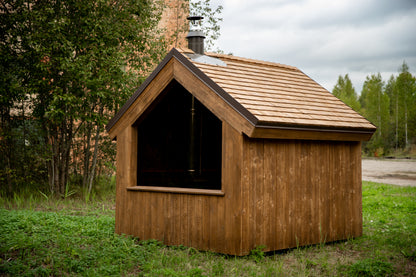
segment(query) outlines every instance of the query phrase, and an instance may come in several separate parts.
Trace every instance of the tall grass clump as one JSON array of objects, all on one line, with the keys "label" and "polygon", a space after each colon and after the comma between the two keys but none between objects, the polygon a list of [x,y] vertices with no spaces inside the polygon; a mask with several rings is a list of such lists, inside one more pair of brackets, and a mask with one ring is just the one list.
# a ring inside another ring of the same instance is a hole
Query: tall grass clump
[{"label": "tall grass clump", "polygon": [[15,209],[20,210],[25,209],[43,211],[64,211],[69,214],[79,215],[95,213],[102,214],[114,215],[115,205],[115,176],[108,177],[100,176],[97,180],[93,190],[89,194],[81,188],[72,183],[68,183],[65,188],[65,193],[62,195],[57,195],[46,190],[36,189],[32,189],[28,187],[24,187],[14,192],[12,196],[8,195],[6,191],[0,189],[0,207],[7,209]]}]

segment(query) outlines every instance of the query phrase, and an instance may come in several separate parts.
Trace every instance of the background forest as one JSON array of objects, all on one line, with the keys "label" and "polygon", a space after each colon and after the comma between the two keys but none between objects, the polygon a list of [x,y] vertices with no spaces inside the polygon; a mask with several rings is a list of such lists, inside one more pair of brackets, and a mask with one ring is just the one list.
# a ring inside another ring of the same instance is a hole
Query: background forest
[{"label": "background forest", "polygon": [[367,76],[359,96],[357,94],[348,75],[340,76],[332,92],[336,96],[353,109],[365,117],[375,125],[377,126],[377,130],[369,142],[363,142],[363,151],[365,155],[378,157],[383,156],[402,156],[407,157],[414,156],[416,151],[416,78],[409,72],[409,68],[404,61],[395,77],[393,74],[387,82],[384,81],[379,73]]},{"label": "background forest", "polygon": [[[103,127],[143,81],[172,45],[178,46],[178,33],[186,31],[187,24],[178,24],[168,35],[159,25],[166,1],[129,0],[113,1],[99,0],[29,1],[0,1],[0,8],[0,142],[0,193],[9,195],[27,188],[66,197],[78,191],[87,198],[102,183],[107,183],[114,177],[115,143],[110,141]],[[363,151],[368,155],[408,155],[416,143],[416,81],[404,62],[397,75],[384,82],[379,74],[367,77],[359,97],[348,76],[340,77],[332,93],[377,125],[378,129],[371,141],[363,145]],[[209,0],[191,2],[191,13],[197,13],[206,17],[207,50],[214,50],[214,41],[220,34],[219,24],[222,6],[212,9]],[[187,22],[181,17],[188,13],[189,1],[173,9],[177,9],[177,22]]]}]

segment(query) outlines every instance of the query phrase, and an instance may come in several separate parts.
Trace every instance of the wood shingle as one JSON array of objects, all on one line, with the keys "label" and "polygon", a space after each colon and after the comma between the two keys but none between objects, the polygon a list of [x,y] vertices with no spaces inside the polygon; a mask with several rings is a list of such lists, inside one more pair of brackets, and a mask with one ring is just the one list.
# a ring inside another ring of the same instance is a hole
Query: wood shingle
[{"label": "wood shingle", "polygon": [[372,130],[376,129],[372,124],[341,101],[297,68],[292,66],[243,58],[220,54],[210,53],[206,55],[222,60],[228,66],[221,66],[198,62],[188,59],[204,73],[241,104],[258,119],[259,124],[312,126],[342,128],[355,128]]}]

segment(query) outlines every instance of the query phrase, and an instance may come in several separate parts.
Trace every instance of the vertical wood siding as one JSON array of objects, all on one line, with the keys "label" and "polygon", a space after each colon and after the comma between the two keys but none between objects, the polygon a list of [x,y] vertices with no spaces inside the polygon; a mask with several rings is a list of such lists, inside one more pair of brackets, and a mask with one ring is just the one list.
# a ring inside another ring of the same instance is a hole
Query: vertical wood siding
[{"label": "vertical wood siding", "polygon": [[242,237],[250,244],[241,251],[246,254],[248,250],[260,245],[265,245],[267,250],[284,249],[304,245],[339,240],[362,235],[361,186],[361,153],[360,142],[331,142],[282,140],[250,139],[244,136],[243,169],[243,177],[242,187],[243,191],[244,207],[248,214],[243,230],[245,233]]},{"label": "vertical wood siding", "polygon": [[132,179],[129,173],[138,168],[131,156],[137,157],[137,148],[127,149],[136,143],[131,141],[135,139],[137,145],[137,135],[131,127],[117,137],[117,173],[116,232],[132,235],[144,240],[151,239],[157,239],[168,245],[185,245],[204,250],[211,250],[226,253],[240,253],[241,245],[241,187],[240,183],[243,137],[229,125],[224,122],[223,127],[223,144],[222,171],[227,173],[222,175],[222,190],[227,192],[224,196],[181,194],[159,192],[127,191],[127,187],[136,186],[136,174]]},{"label": "vertical wood siding", "polygon": [[149,239],[157,239],[168,245],[182,245],[229,254],[244,255],[256,246],[265,245],[267,250],[275,250],[354,237],[362,235],[361,194],[361,153],[360,142],[329,142],[285,140],[251,139],[239,133],[227,123],[223,123],[222,188],[225,196],[181,194],[159,192],[127,191],[126,188],[136,186],[137,170],[137,130],[132,127],[127,128],[117,136],[116,232],[132,235],[144,240]]}]

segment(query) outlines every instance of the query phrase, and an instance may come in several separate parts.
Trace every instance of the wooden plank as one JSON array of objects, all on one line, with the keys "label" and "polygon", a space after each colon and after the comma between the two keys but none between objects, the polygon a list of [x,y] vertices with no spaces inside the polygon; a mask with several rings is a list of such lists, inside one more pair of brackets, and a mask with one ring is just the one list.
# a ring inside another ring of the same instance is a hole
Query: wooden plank
[{"label": "wooden plank", "polygon": [[251,165],[250,174],[251,194],[252,216],[250,222],[252,224],[251,229],[252,240],[254,241],[256,246],[264,245],[264,232],[265,228],[264,217],[264,194],[263,196],[264,188],[264,147],[263,140],[250,140],[249,148],[251,159],[250,158]]},{"label": "wooden plank", "polygon": [[330,230],[331,203],[331,191],[332,187],[331,184],[332,180],[331,173],[332,168],[331,165],[331,148],[329,143],[325,143],[322,147],[323,149],[321,157],[322,171],[322,176],[325,181],[321,187],[320,192],[320,196],[322,200],[320,208],[321,213],[322,235],[324,242],[330,241],[331,228]]},{"label": "wooden plank", "polygon": [[223,163],[224,183],[227,187],[227,194],[225,197],[225,220],[227,223],[225,226],[226,253],[236,253],[239,249],[241,217],[239,215],[240,193],[239,191],[240,169],[239,136],[238,132],[233,132],[233,128],[228,124],[224,122],[223,127],[223,148],[225,159]]},{"label": "wooden plank", "polygon": [[351,149],[354,162],[353,171],[352,170],[353,188],[352,203],[353,225],[353,232],[354,236],[362,236],[362,175],[361,144],[362,143],[358,142],[353,144]]},{"label": "wooden plank", "polygon": [[133,187],[128,187],[127,190],[134,191],[160,192],[170,193],[181,194],[202,195],[224,196],[224,192],[222,190],[200,189],[188,188],[166,187],[141,186],[135,186]]},{"label": "wooden plank", "polygon": [[156,224],[155,229],[154,237],[158,240],[163,242],[164,240],[164,223],[166,219],[166,204],[165,199],[167,195],[162,193],[158,193],[160,194],[155,195],[155,208],[153,212],[153,219],[155,223]]},{"label": "wooden plank", "polygon": [[[186,217],[186,214],[181,210],[181,206],[180,204],[182,195],[176,194],[172,194],[171,196],[171,200],[172,202],[171,207],[173,215],[172,220],[173,218],[172,227],[173,230],[172,235],[172,245],[180,245],[181,243],[180,239],[179,238],[180,235],[183,230],[181,224],[182,226],[182,218]],[[182,215],[180,214],[183,213]]]},{"label": "wooden plank", "polygon": [[352,143],[346,143],[343,151],[346,158],[345,162],[347,163],[345,167],[345,178],[344,184],[345,196],[345,201],[346,203],[344,207],[345,219],[344,218],[345,230],[345,237],[349,238],[353,237],[352,230],[352,222],[353,218],[352,209],[353,211],[352,202],[352,191],[354,179],[352,177],[352,169],[355,165],[351,155],[351,149]]},{"label": "wooden plank", "polygon": [[195,244],[198,249],[203,249],[203,243],[204,243],[202,239],[202,231],[203,225],[202,227],[203,220],[202,222],[203,214],[203,201],[202,199],[206,196],[199,196],[195,197],[189,197],[195,199],[195,204],[194,215],[196,227],[195,230]]},{"label": "wooden plank", "polygon": [[[225,220],[225,202],[224,198],[217,198],[217,209],[218,213],[217,214],[216,227],[217,239],[215,247],[215,251],[222,252],[220,253],[225,253],[226,249],[225,244],[226,244],[225,237],[226,236],[225,232],[225,228],[226,224],[228,224]],[[223,188],[225,189],[225,193],[227,193],[227,188]]]},{"label": "wooden plank", "polygon": [[313,198],[312,165],[313,161],[311,159],[311,150],[312,146],[311,142],[300,142],[303,149],[302,157],[303,159],[303,166],[304,168],[302,173],[304,177],[305,196],[304,217],[304,225],[303,223],[304,228],[303,233],[304,231],[304,239],[306,242],[308,244],[314,241],[313,230],[314,232],[313,223],[313,215],[312,217],[313,209],[313,204],[312,206]]},{"label": "wooden plank", "polygon": [[266,228],[266,239],[265,244],[268,250],[274,250],[277,246],[276,239],[278,232],[277,227],[277,203],[276,198],[277,176],[276,143],[273,141],[264,141],[264,182],[265,210],[265,216],[266,220],[265,224]]},{"label": "wooden plank", "polygon": [[205,250],[209,251],[210,249],[211,236],[210,235],[210,203],[213,201],[208,197],[203,197],[202,200],[203,201],[202,206],[203,211],[202,216],[202,249]]},{"label": "wooden plank", "polygon": [[373,133],[355,133],[343,132],[313,131],[289,130],[282,129],[272,128],[256,128],[253,132],[247,135],[253,138],[260,138],[283,139],[290,139],[313,140],[332,140],[355,141],[366,141],[370,139]]},{"label": "wooden plank", "polygon": [[218,198],[214,198],[210,200],[209,221],[209,228],[210,238],[208,246],[210,251],[219,251],[217,245],[218,245],[219,237],[218,229],[217,227],[219,222],[218,217],[219,217],[218,208],[218,202],[223,200]]},{"label": "wooden plank", "polygon": [[274,197],[276,204],[276,216],[277,220],[276,227],[276,240],[275,249],[283,249],[286,247],[285,243],[285,239],[287,224],[286,225],[287,215],[286,217],[287,212],[286,201],[287,203],[286,186],[286,177],[285,179],[286,170],[285,169],[286,163],[284,163],[285,155],[285,141],[276,141],[276,154],[275,158],[276,164],[276,176],[277,184],[276,191]]},{"label": "wooden plank", "polygon": [[234,177],[232,166],[234,162],[234,155],[233,138],[230,129],[229,124],[223,123],[222,127],[223,151],[223,161],[222,168],[223,178],[224,182],[223,183],[227,188],[227,193],[224,199],[225,217],[225,223],[226,221],[225,230],[225,253],[231,253],[233,246],[233,232],[238,232],[240,228],[236,229],[233,223],[234,218],[233,203],[232,203],[235,197],[235,184],[233,179]]},{"label": "wooden plank", "polygon": [[172,209],[172,205],[171,207],[172,199],[172,195],[170,194],[166,194],[165,201],[165,206],[166,204],[165,210],[165,214],[164,221],[165,219],[164,236],[164,244],[168,245],[172,245],[173,244],[172,239],[172,234],[174,230],[172,224],[173,226]]},{"label": "wooden plank", "polygon": [[194,202],[195,197],[188,197],[188,195],[180,195],[179,200],[179,204],[178,215],[181,233],[180,231],[177,235],[177,239],[178,243],[187,246],[192,246],[194,241],[194,224],[195,224],[193,216]]},{"label": "wooden plank", "polygon": [[128,218],[126,218],[126,210],[129,209],[129,203],[127,200],[126,187],[131,186],[132,179],[132,175],[130,174],[132,166],[130,156],[130,152],[133,146],[129,143],[131,142],[134,130],[131,128],[126,128],[120,135],[120,140],[117,144],[117,156],[116,156],[118,167],[117,165],[116,178],[117,185],[116,192],[116,233],[123,233],[127,232],[129,227]]},{"label": "wooden plank", "polygon": [[286,165],[286,179],[287,189],[286,187],[287,192],[286,199],[287,197],[286,209],[288,210],[286,225],[287,223],[286,236],[285,242],[286,240],[287,247],[292,247],[296,246],[295,232],[296,220],[295,215],[296,217],[296,197],[297,199],[295,184],[296,181],[294,173],[295,167],[295,147],[294,143],[288,143],[286,146],[286,156],[284,161]]},{"label": "wooden plank", "polygon": [[317,142],[311,142],[311,150],[309,162],[310,170],[311,194],[311,240],[314,243],[319,243],[321,235],[320,233],[319,210],[319,187],[321,183],[320,174],[317,163],[319,162],[318,158],[319,152],[318,152],[320,144]]},{"label": "wooden plank", "polygon": [[244,136],[242,143],[243,147],[242,160],[242,166],[241,189],[241,199],[242,211],[241,236],[242,240],[241,244],[242,254],[248,254],[250,250],[254,247],[254,243],[251,239],[251,234],[252,230],[250,226],[252,214],[250,198],[251,192],[251,183],[250,170],[251,158],[249,150],[249,141],[248,137]]}]

